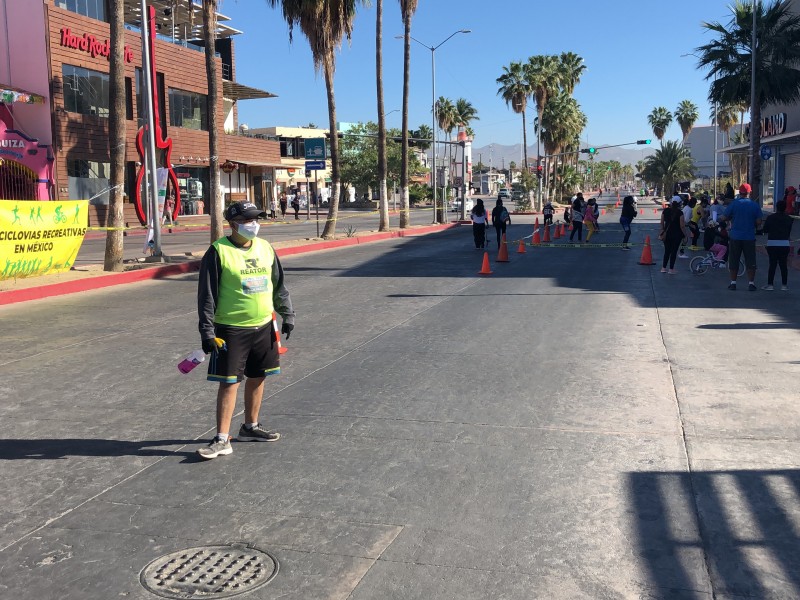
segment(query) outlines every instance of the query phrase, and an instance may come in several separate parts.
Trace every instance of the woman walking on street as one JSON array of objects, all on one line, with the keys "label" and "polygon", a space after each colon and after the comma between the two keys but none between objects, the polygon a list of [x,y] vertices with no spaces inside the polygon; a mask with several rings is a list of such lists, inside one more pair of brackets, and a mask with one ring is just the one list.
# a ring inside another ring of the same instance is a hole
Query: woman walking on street
[{"label": "woman walking on street", "polygon": [[588,243],[597,229],[597,218],[595,210],[597,209],[596,198],[589,198],[583,217],[584,223],[586,224],[587,230],[586,242]]},{"label": "woman walking on street", "polygon": [[487,213],[484,207],[482,199],[478,199],[470,214],[473,225],[473,235],[476,249],[481,249],[485,248],[486,234]]},{"label": "woman walking on street", "polygon": [[625,234],[622,244],[622,250],[631,250],[628,244],[631,233],[631,226],[633,219],[637,216],[638,212],[634,207],[634,197],[629,195],[624,198],[621,212],[620,223]]},{"label": "woman walking on street", "polygon": [[506,233],[506,228],[511,222],[509,214],[507,210],[503,205],[502,199],[497,198],[496,205],[492,212],[492,222],[496,230],[497,244],[498,250],[500,247],[502,235]]},{"label": "woman walking on street", "polygon": [[580,193],[572,203],[572,211],[571,215],[572,219],[572,231],[570,235],[570,242],[572,242],[577,231],[578,242],[582,242],[583,216],[583,208],[581,202]]},{"label": "woman walking on street", "polygon": [[767,249],[769,260],[768,277],[767,284],[761,289],[770,291],[774,289],[773,285],[777,266],[780,267],[782,282],[781,290],[788,291],[788,269],[787,262],[790,250],[790,237],[793,220],[786,212],[787,204],[786,200],[781,200],[776,203],[776,212],[766,218],[763,228],[763,233],[768,234]]},{"label": "woman walking on street", "polygon": [[[676,274],[674,267],[678,252],[683,240],[689,236],[686,230],[686,224],[681,206],[681,199],[676,195],[672,201],[671,206],[663,211],[661,219],[661,230],[658,238],[664,242],[664,253],[661,271],[663,273]],[[667,271],[667,265],[669,262],[669,271]]]}]

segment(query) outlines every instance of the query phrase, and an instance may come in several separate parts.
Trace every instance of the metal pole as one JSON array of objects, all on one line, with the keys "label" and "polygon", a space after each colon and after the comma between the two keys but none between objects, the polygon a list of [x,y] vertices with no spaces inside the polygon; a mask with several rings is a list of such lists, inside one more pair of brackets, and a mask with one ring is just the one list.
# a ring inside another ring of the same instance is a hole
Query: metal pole
[{"label": "metal pole", "polygon": [[[316,206],[316,224],[317,238],[321,237],[320,236],[319,213],[319,199],[317,199]],[[318,189],[318,171],[315,171],[315,195]],[[308,187],[308,178],[307,180],[307,189]]]},{"label": "metal pole", "polygon": [[433,223],[438,223],[437,214],[437,188],[436,165],[436,153],[437,133],[436,129],[437,123],[436,112],[435,79],[435,47],[431,47],[432,81],[432,126],[433,134],[432,157],[432,166],[431,177],[433,192]]},{"label": "metal pole", "polygon": [[717,116],[718,106],[716,101],[714,105],[715,119],[715,124],[714,133],[715,137],[714,144],[714,174],[713,172],[714,180],[714,198],[717,199],[718,188],[718,153],[717,155],[718,147],[718,114]]},{"label": "metal pole", "polygon": [[[753,0],[752,7],[752,13],[751,58],[751,73],[750,108],[751,112],[750,135],[749,178],[751,182],[754,174],[757,149],[754,142],[756,134],[759,132],[760,123],[754,123],[752,117],[757,100],[756,97],[756,79],[757,29],[757,7],[760,3],[756,0]],[[760,200],[760,189],[758,192]]]},{"label": "metal pole", "polygon": [[149,51],[149,14],[146,0],[141,0],[141,9],[142,17],[141,21],[143,72],[143,90],[146,101],[147,121],[145,125],[147,136],[147,161],[148,165],[147,178],[150,190],[149,202],[150,210],[150,220],[153,231],[154,256],[162,256],[160,222],[160,216],[158,212],[158,203],[157,166],[155,146],[155,133],[153,125],[155,121],[154,108],[152,99],[155,93],[156,82],[152,80],[152,58]]}]

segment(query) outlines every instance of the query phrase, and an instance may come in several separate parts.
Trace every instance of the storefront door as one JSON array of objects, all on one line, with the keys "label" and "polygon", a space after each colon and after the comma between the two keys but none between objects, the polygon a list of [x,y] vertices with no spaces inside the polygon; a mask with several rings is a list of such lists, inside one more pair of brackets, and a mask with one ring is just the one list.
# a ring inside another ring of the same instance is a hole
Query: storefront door
[{"label": "storefront door", "polygon": [[37,192],[38,178],[33,171],[20,163],[13,160],[0,158],[0,199],[9,200],[37,200]]}]

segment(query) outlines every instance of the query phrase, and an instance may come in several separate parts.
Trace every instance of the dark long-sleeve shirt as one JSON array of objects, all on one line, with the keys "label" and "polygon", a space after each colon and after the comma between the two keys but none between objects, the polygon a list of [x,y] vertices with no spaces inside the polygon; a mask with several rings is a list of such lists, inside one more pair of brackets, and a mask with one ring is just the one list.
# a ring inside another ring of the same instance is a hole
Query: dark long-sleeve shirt
[{"label": "dark long-sleeve shirt", "polygon": [[[198,297],[199,331],[202,340],[214,338],[214,320],[219,294],[219,287],[220,275],[222,270],[221,261],[215,247],[211,245],[202,258],[199,276]],[[271,278],[273,289],[273,299],[274,309],[282,318],[284,322],[294,325],[295,314],[293,310],[290,295],[284,284],[284,272],[276,253],[271,270]]]},{"label": "dark long-sleeve shirt", "polygon": [[763,232],[768,234],[768,241],[789,240],[794,219],[784,212],[778,212],[770,215],[766,218],[763,227]]}]

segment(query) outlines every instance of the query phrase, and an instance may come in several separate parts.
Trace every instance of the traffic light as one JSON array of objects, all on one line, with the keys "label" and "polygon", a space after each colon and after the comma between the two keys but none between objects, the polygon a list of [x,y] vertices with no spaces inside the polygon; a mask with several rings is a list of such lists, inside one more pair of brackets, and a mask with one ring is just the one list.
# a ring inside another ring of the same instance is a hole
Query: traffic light
[{"label": "traffic light", "polygon": [[581,153],[588,154],[595,154],[596,152],[596,148],[594,147],[588,147],[590,148],[585,148],[580,150]]},{"label": "traffic light", "polygon": [[537,178],[541,179],[543,176],[543,168],[540,164],[540,166],[537,166],[536,169]]},{"label": "traffic light", "polygon": [[590,165],[588,168],[587,166],[586,172],[587,174],[591,174],[592,169],[591,169]]},{"label": "traffic light", "polygon": [[647,145],[651,144],[652,140],[650,139],[646,139],[644,140],[637,140],[637,145]]},{"label": "traffic light", "polygon": [[608,166],[607,169],[607,171],[611,171],[612,170],[611,166]]}]

